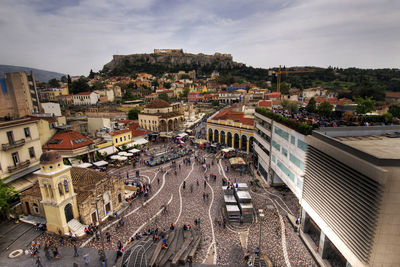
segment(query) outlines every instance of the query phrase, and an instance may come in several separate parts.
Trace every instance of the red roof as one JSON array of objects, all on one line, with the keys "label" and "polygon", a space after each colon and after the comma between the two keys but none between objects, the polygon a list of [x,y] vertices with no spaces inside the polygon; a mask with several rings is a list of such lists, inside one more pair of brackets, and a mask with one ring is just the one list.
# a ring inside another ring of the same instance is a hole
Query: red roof
[{"label": "red roof", "polygon": [[320,97],[315,99],[316,101],[316,103],[322,103],[326,101],[330,104],[336,104],[338,103],[338,99],[336,98],[329,98],[327,99],[323,97]]},{"label": "red roof", "polygon": [[132,132],[132,137],[135,137],[144,135],[150,132],[151,131],[141,130],[134,130],[130,131]]},{"label": "red roof", "polygon": [[132,120],[121,120],[118,122],[122,122],[121,123],[130,125],[131,124],[135,122]]},{"label": "red roof", "polygon": [[129,132],[131,131],[128,129],[121,129],[123,130],[119,130],[112,132],[110,132],[109,135],[113,136],[118,135]]},{"label": "red roof", "polygon": [[268,97],[271,98],[280,98],[281,94],[280,92],[275,92],[267,94]]},{"label": "red roof", "polygon": [[89,95],[93,92],[81,92],[77,94],[75,95]]},{"label": "red roof", "polygon": [[243,112],[235,111],[234,108],[229,108],[222,111],[216,115],[211,119],[216,120],[230,120],[252,126],[254,125],[254,118],[245,118]]},{"label": "red roof", "polygon": [[391,98],[400,98],[400,92],[386,92],[386,97]]},{"label": "red roof", "polygon": [[70,150],[87,146],[94,143],[93,141],[79,133],[75,131],[71,130],[67,131],[58,132],[43,146],[43,150],[47,149],[58,150]]},{"label": "red roof", "polygon": [[129,124],[127,128],[131,130],[135,130],[139,127],[139,123],[138,122],[134,122],[130,124],[130,126]]},{"label": "red roof", "polygon": [[258,102],[258,106],[261,107],[272,107],[272,101],[270,100],[261,100]]}]

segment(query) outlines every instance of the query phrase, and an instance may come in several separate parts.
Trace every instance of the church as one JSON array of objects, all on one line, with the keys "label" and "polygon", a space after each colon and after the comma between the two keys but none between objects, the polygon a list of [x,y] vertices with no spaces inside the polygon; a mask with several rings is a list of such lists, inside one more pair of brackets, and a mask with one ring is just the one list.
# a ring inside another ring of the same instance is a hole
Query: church
[{"label": "church", "polygon": [[74,232],[78,237],[84,235],[84,227],[92,223],[96,224],[103,221],[109,217],[114,211],[118,211],[122,206],[124,201],[124,184],[119,178],[107,176],[105,173],[89,169],[64,165],[61,155],[55,151],[45,151],[40,158],[40,169],[34,173],[38,179],[37,183],[31,188],[25,191],[21,195],[21,201],[23,213],[29,215],[45,218],[48,232],[57,233],[60,231],[64,234]]}]

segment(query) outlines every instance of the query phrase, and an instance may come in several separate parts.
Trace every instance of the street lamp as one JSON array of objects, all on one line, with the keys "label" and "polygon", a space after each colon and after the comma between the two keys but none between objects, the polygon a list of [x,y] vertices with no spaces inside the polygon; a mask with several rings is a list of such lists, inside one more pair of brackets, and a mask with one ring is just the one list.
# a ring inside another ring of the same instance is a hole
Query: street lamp
[{"label": "street lamp", "polygon": [[259,228],[259,242],[258,247],[261,252],[261,238],[262,234],[261,227],[262,221],[263,221],[265,216],[263,212],[264,212],[263,209],[259,209],[258,211],[259,221],[260,219]]},{"label": "street lamp", "polygon": [[100,217],[98,209],[98,201],[100,201],[100,199],[98,196],[95,201],[91,202],[93,203],[91,204],[96,206],[96,210],[98,218],[99,222],[98,220],[99,225],[100,237],[102,248],[103,256],[105,261],[107,260],[106,257],[106,255],[104,247],[104,243],[102,231],[100,221]]}]

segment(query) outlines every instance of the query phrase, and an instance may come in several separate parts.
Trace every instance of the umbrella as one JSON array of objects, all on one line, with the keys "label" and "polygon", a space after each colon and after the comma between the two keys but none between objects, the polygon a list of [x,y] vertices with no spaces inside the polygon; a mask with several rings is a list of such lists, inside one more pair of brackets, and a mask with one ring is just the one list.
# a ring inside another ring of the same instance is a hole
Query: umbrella
[{"label": "umbrella", "polygon": [[117,155],[112,155],[114,156],[109,157],[114,160],[117,160],[121,157]]},{"label": "umbrella", "polygon": [[126,153],[123,155],[128,157],[133,156],[133,153]]},{"label": "umbrella", "polygon": [[128,159],[127,157],[123,156],[119,156],[118,159],[120,161],[124,161]]}]

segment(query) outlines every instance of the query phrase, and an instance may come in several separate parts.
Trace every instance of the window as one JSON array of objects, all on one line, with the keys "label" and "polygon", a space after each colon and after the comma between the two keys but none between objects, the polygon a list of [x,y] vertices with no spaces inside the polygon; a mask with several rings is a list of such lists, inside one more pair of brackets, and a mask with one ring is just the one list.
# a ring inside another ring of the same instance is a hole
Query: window
[{"label": "window", "polygon": [[282,171],[283,172],[289,177],[292,182],[294,182],[294,178],[295,178],[293,173],[280,161],[278,160],[277,166],[278,164],[278,166]]},{"label": "window", "polygon": [[121,203],[122,201],[122,196],[120,192],[118,195],[118,202]]},{"label": "window", "polygon": [[272,162],[276,163],[276,159],[275,155],[272,155]]},{"label": "window", "polygon": [[299,148],[305,152],[307,151],[307,147],[308,147],[306,143],[303,141],[299,139],[298,138],[298,142],[297,144],[298,148]]},{"label": "window", "polygon": [[281,129],[277,127],[275,127],[274,130],[276,134],[277,134],[286,140],[289,141],[289,134],[285,131],[284,131]]},{"label": "window", "polygon": [[291,142],[294,146],[295,144],[295,136],[292,135],[291,138]]},{"label": "window", "polygon": [[288,153],[287,148],[286,150],[283,146],[282,148],[282,153],[286,158],[288,155]]},{"label": "window", "polygon": [[115,141],[115,143],[118,143],[118,138],[116,138]]},{"label": "window", "polygon": [[27,150],[29,150],[29,154],[30,158],[35,158],[36,157],[34,149],[34,147],[31,147]]},{"label": "window", "polygon": [[290,154],[290,161],[293,163],[299,168],[304,171],[304,163],[295,156],[292,154]]},{"label": "window", "polygon": [[8,131],[7,134],[7,136],[9,144],[11,144],[15,142],[14,138],[13,133],[12,131]]},{"label": "window", "polygon": [[299,179],[297,179],[297,187],[301,189],[303,188],[303,181],[302,181]]},{"label": "window", "polygon": [[122,142],[123,141],[121,136],[120,138],[120,142]]},{"label": "window", "polygon": [[37,204],[35,203],[33,203],[32,208],[33,206],[33,211],[37,214],[41,213],[39,212],[39,208]]},{"label": "window", "polygon": [[59,183],[58,186],[58,188],[60,196],[64,195],[63,187],[61,183]]},{"label": "window", "polygon": [[27,128],[24,128],[25,137],[28,137],[26,138],[31,137],[31,135],[29,127],[25,127]]},{"label": "window", "polygon": [[279,151],[280,151],[280,145],[273,140],[272,141],[272,146]]},{"label": "window", "polygon": [[65,180],[64,181],[65,192],[68,193],[69,191],[68,182],[69,181]]},{"label": "window", "polygon": [[124,136],[124,141],[126,141],[126,136]]},{"label": "window", "polygon": [[12,152],[12,157],[14,165],[15,166],[20,162],[18,152],[14,152],[13,154]]}]

